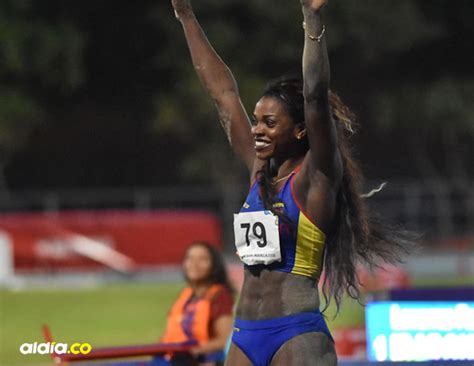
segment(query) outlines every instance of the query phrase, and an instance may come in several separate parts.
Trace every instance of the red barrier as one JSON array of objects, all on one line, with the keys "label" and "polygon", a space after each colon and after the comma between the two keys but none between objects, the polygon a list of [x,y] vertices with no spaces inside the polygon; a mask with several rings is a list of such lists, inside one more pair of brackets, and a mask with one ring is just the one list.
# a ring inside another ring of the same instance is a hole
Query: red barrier
[{"label": "red barrier", "polygon": [[386,290],[396,288],[408,288],[410,285],[410,278],[407,271],[399,266],[388,264],[383,264],[372,272],[361,266],[358,269],[358,275],[364,292],[370,292]]},{"label": "red barrier", "polygon": [[339,358],[364,359],[366,358],[366,335],[364,327],[348,327],[346,328],[342,328],[332,331],[332,334],[335,341],[336,351]]},{"label": "red barrier", "polygon": [[188,353],[192,347],[191,346],[176,343],[174,344],[153,344],[141,345],[121,346],[101,348],[92,350],[89,354],[82,354],[72,355],[68,354],[59,356],[60,355],[55,355],[55,360],[59,358],[59,363],[66,363],[91,360],[98,360],[111,359],[126,358],[144,356],[153,356],[169,354],[184,353]]},{"label": "red barrier", "polygon": [[114,268],[127,270],[136,267],[163,265],[175,265],[180,263],[186,247],[194,240],[205,240],[217,245],[221,242],[221,224],[215,215],[204,211],[153,211],[145,212],[123,211],[82,211],[62,212],[54,215],[40,214],[0,214],[0,231],[7,235],[12,243],[15,271],[86,269],[102,269],[106,265]]},{"label": "red barrier", "polygon": [[[95,348],[86,354],[70,354],[69,352],[65,354],[51,354],[52,358],[57,365],[64,363],[67,364],[74,362],[92,360],[117,359],[144,356],[155,356],[169,354],[184,353],[188,353],[195,344],[194,342],[185,342],[183,343],[164,343],[137,345],[133,345],[109,347]],[[43,334],[46,342],[53,343],[53,338],[49,327],[43,324]]]}]

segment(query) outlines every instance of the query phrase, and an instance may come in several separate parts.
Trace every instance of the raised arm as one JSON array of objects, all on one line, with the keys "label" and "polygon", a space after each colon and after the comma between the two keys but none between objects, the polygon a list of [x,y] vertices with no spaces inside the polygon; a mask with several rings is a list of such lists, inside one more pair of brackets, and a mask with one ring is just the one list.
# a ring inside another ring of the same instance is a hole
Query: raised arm
[{"label": "raised arm", "polygon": [[230,143],[236,153],[244,162],[251,172],[255,158],[255,153],[251,133],[249,119],[240,99],[237,84],[230,70],[213,49],[198,22],[193,12],[191,5],[190,0],[172,0],[172,4],[175,10],[175,14],[182,24],[194,67],[203,85],[206,89],[215,103],[218,111],[220,121],[224,129]]},{"label": "raised arm", "polygon": [[331,184],[336,185],[340,182],[342,171],[342,166],[337,143],[337,132],[330,111],[328,92],[329,91],[330,69],[326,45],[325,26],[322,20],[321,9],[328,0],[301,0],[304,18],[305,37],[303,57],[303,69],[305,108],[305,118],[310,148],[306,164],[311,176],[321,178],[321,173]]}]

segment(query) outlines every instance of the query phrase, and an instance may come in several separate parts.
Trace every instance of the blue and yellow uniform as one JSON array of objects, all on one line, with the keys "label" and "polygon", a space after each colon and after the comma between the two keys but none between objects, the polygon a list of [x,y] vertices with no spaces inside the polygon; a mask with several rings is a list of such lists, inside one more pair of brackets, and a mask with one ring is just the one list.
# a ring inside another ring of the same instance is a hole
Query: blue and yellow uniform
[{"label": "blue and yellow uniform", "polygon": [[[265,266],[268,269],[306,276],[314,279],[318,279],[321,273],[325,240],[325,235],[306,215],[299,205],[295,198],[293,183],[294,182],[295,172],[293,172],[282,188],[278,193],[274,207],[278,210],[282,210],[289,220],[279,220],[279,230],[280,244],[282,255],[282,261]],[[259,194],[260,188],[256,181],[252,186],[245,202],[240,211],[245,212],[261,211],[265,210],[263,203]]]},{"label": "blue and yellow uniform", "polygon": [[[283,212],[286,219],[279,218],[278,225],[278,232],[280,241],[281,261],[265,265],[259,264],[255,266],[271,270],[285,272],[309,277],[317,281],[321,274],[324,256],[325,235],[307,216],[301,208],[295,197],[294,190],[294,180],[297,170],[292,173],[278,193],[274,208]],[[236,319],[232,340],[246,355],[255,366],[265,366],[269,365],[276,351],[287,341],[298,335],[310,332],[324,332],[331,340],[332,337],[325,321],[318,308],[311,312],[300,313],[277,318],[262,320],[246,320]],[[252,185],[246,200],[240,212],[252,212],[265,210],[260,194],[260,188],[257,182]]]}]

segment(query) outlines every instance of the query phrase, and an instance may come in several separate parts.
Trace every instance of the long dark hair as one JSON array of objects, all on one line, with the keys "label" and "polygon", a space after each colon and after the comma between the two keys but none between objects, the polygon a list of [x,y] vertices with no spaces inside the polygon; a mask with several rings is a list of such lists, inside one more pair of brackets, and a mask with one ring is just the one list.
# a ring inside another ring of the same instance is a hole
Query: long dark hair
[{"label": "long dark hair", "polygon": [[[207,281],[211,284],[220,284],[227,288],[231,293],[234,293],[234,289],[228,277],[228,276],[224,259],[221,253],[217,248],[206,241],[195,241],[189,245],[185,252],[185,256],[190,249],[197,246],[205,248],[208,252],[211,258],[211,272]],[[189,282],[186,273],[184,273],[185,280]]]},{"label": "long dark hair", "polygon": [[[335,300],[338,312],[344,292],[354,299],[360,299],[360,283],[356,272],[357,264],[361,263],[367,265],[371,268],[378,267],[381,262],[396,263],[401,261],[403,257],[414,249],[414,236],[410,233],[387,224],[376,215],[368,210],[367,205],[362,195],[364,177],[357,163],[353,157],[350,141],[350,137],[354,135],[355,116],[336,94],[329,91],[329,99],[331,114],[338,132],[338,144],[343,166],[343,173],[342,182],[337,197],[337,206],[333,231],[328,235],[325,247],[323,268],[325,273],[322,288],[325,304],[323,311],[327,309],[331,299]],[[304,106],[303,85],[302,78],[292,76],[278,79],[270,83],[263,92],[263,97],[274,97],[282,101],[294,123],[304,122]],[[272,180],[276,173],[276,168],[269,159],[257,174],[264,207],[281,216],[281,212],[277,212],[273,207],[275,202],[276,193]]]},{"label": "long dark hair", "polygon": [[[282,101],[293,123],[304,123],[304,100],[302,79],[296,76],[284,76],[270,82],[265,88],[261,97],[271,97]],[[276,176],[278,168],[270,158],[256,174],[256,178],[259,184],[262,201],[266,209],[281,217],[285,222],[289,223],[289,219],[281,210],[277,210],[273,207],[276,202],[276,187],[273,183],[273,177]],[[302,151],[309,150],[309,144],[307,139],[302,141]]]}]

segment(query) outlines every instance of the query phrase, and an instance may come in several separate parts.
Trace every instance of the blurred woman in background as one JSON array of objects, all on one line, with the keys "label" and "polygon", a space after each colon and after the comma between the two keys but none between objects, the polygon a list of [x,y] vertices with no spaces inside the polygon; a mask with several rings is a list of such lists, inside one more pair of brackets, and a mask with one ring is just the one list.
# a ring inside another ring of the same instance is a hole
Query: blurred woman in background
[{"label": "blurred woman in background", "polygon": [[165,343],[189,343],[194,345],[191,349],[191,355],[177,355],[170,360],[171,365],[204,365],[208,366],[221,365],[224,359],[224,349],[232,331],[233,291],[227,276],[224,260],[218,249],[206,242],[195,242],[186,250],[183,262],[183,272],[187,285],[182,291],[169,312],[165,333],[160,342]]}]

